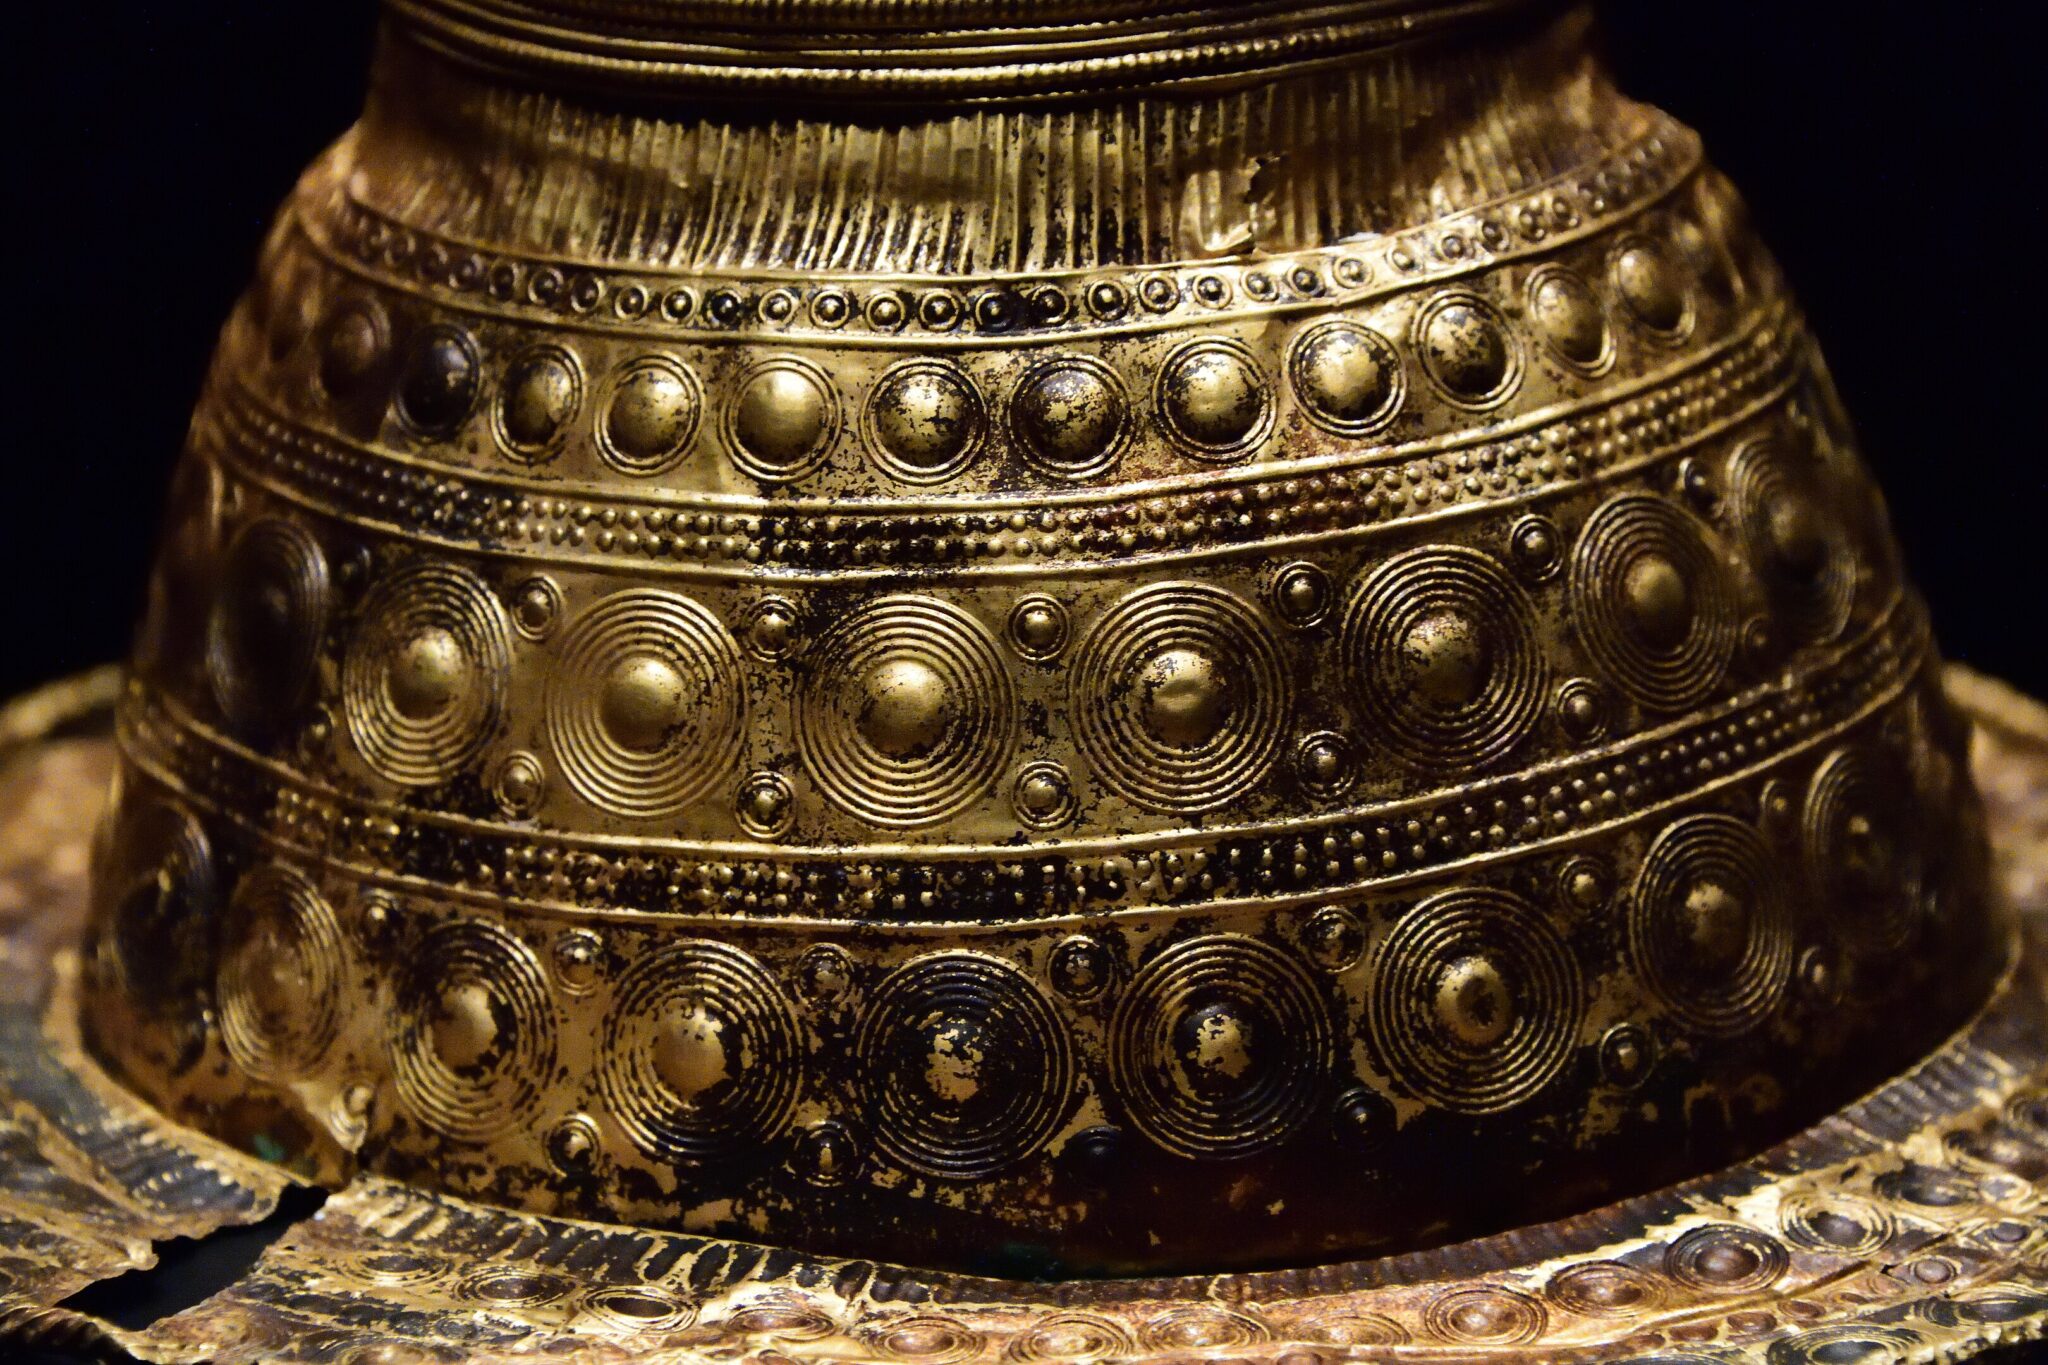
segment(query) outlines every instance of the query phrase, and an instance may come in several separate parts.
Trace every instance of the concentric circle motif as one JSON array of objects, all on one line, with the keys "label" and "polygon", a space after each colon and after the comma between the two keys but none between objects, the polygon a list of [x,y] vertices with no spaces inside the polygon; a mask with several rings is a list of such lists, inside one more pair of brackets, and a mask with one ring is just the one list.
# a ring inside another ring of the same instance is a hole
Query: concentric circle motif
[{"label": "concentric circle motif", "polygon": [[1008,401],[1005,415],[1011,441],[1032,467],[1055,478],[1077,481],[1099,476],[1115,463],[1130,433],[1129,402],[1121,379],[1111,367],[1094,357],[1076,355],[1051,358],[1032,366],[1018,381]]},{"label": "concentric circle motif", "polygon": [[1615,685],[1645,707],[1665,711],[1680,710],[1704,700],[1719,687],[1733,657],[1740,632],[1741,612],[1721,559],[1700,523],[1676,506],[1645,494],[1626,494],[1608,501],[1589,518],[1580,534],[1570,568],[1570,593],[1575,624],[1586,651]]},{"label": "concentric circle motif", "polygon": [[1139,1333],[1142,1346],[1151,1351],[1168,1353],[1188,1351],[1243,1348],[1257,1345],[1271,1338],[1270,1330],[1262,1323],[1246,1314],[1218,1306],[1199,1303],[1185,1303],[1167,1308],[1146,1322]]},{"label": "concentric circle motif", "polygon": [[1032,1155],[1051,1136],[1068,1111],[1076,1084],[1076,1065],[1069,1035],[1049,1001],[1025,973],[1000,960],[967,952],[943,952],[917,958],[892,972],[871,993],[857,1029],[855,1051],[876,1147],[902,1167],[939,1179],[964,1180],[988,1177]]},{"label": "concentric circle motif", "polygon": [[1694,317],[1691,293],[1681,267],[1674,262],[1659,243],[1638,236],[1620,243],[1613,252],[1611,271],[1616,292],[1630,315],[1657,339],[1678,340],[1690,330]]},{"label": "concentric circle motif", "polygon": [[124,804],[111,797],[109,809],[118,812],[104,851],[93,868],[92,885],[111,944],[122,987],[132,997],[151,1007],[184,1001],[200,991],[211,968],[208,939],[216,922],[222,881],[211,842],[199,821],[188,811],[158,800],[134,800]]},{"label": "concentric circle motif", "polygon": [[676,1331],[691,1326],[698,1309],[695,1303],[679,1298],[651,1285],[616,1285],[593,1290],[583,1296],[577,1307],[578,1319],[626,1335],[656,1331]]},{"label": "concentric circle motif", "polygon": [[727,944],[699,941],[671,945],[629,966],[615,986],[603,1027],[599,1074],[600,1089],[617,1122],[639,1149],[651,1159],[679,1165],[714,1162],[756,1152],[779,1137],[789,1123],[802,1075],[802,1052],[792,1011],[773,976],[751,955]]},{"label": "concentric circle motif", "polygon": [[790,1341],[806,1341],[829,1335],[839,1328],[839,1323],[811,1301],[794,1294],[773,1293],[737,1307],[718,1325],[727,1336],[761,1336]]},{"label": "concentric circle motif", "polygon": [[1882,1362],[1916,1359],[1915,1347],[1924,1347],[1924,1337],[1912,1328],[1867,1322],[1854,1322],[1815,1328],[1774,1340],[1765,1356],[1770,1365],[1877,1365]]},{"label": "concentric circle motif", "polygon": [[1573,369],[1589,376],[1601,373],[1612,365],[1615,354],[1612,332],[1597,296],[1583,277],[1565,266],[1546,265],[1533,272],[1526,287],[1526,311],[1530,324],[1551,355]]},{"label": "concentric circle motif", "polygon": [[1111,1023],[1107,1056],[1114,1098],[1126,1108],[1131,1122],[1160,1147],[1181,1157],[1222,1159],[1247,1155],[1287,1142],[1321,1111],[1336,1068],[1336,1026],[1330,1009],[1307,964],[1268,943],[1240,935],[1207,935],[1174,943],[1142,966],[1123,990]]},{"label": "concentric circle motif", "polygon": [[1595,1318],[1626,1319],[1646,1315],[1661,1306],[1665,1296],[1660,1278],[1615,1260],[1580,1263],[1558,1273],[1544,1290],[1550,1299],[1568,1312]]},{"label": "concentric circle motif", "polygon": [[1815,771],[1806,795],[1802,823],[1807,877],[1824,913],[1853,951],[1875,954],[1898,950],[1910,941],[1918,925],[1925,880],[1910,781],[1901,764],[1876,749],[1844,748],[1832,752]]},{"label": "concentric circle motif", "polygon": [[1425,1306],[1422,1317],[1426,1331],[1442,1340],[1473,1346],[1504,1346],[1526,1344],[1541,1334],[1548,1318],[1539,1300],[1518,1291],[1498,1286],[1480,1286],[1443,1293]]},{"label": "concentric circle motif", "polygon": [[1791,909],[1765,842],[1749,824],[1728,815],[1711,813],[1688,816],[1666,827],[1655,839],[1637,874],[1627,920],[1630,952],[1636,971],[1655,996],[1690,1029],[1711,1036],[1732,1036],[1756,1028],[1777,1008],[1790,984],[1794,945]]},{"label": "concentric circle motif", "polygon": [[499,725],[510,668],[513,627],[495,596],[476,574],[449,564],[422,562],[378,581],[369,594],[345,654],[342,673],[342,708],[349,736],[366,763],[383,777],[403,785],[425,785],[451,778],[470,765]]},{"label": "concentric circle motif", "polygon": [[1770,1287],[1787,1271],[1790,1256],[1777,1241],[1746,1227],[1724,1224],[1699,1227],[1684,1234],[1666,1250],[1665,1269],[1675,1280],[1697,1291],[1727,1295],[1749,1293]]},{"label": "concentric circle motif", "polygon": [[556,1024],[541,966],[530,948],[501,928],[479,921],[450,921],[425,933],[404,959],[392,1040],[392,1071],[399,1104],[414,1120],[457,1140],[482,1142],[524,1118],[555,1060]]},{"label": "concentric circle motif", "polygon": [[1571,1055],[1582,1020],[1586,992],[1579,965],[1561,935],[1537,909],[1516,896],[1489,887],[1455,890],[1411,908],[1374,950],[1366,1009],[1367,1031],[1394,1076],[1420,1096],[1449,1109],[1476,1114],[1503,1111],[1534,1096],[1560,1072]]},{"label": "concentric circle motif", "polygon": [[465,331],[442,324],[426,328],[411,341],[396,385],[395,406],[401,418],[416,432],[426,437],[448,437],[465,422],[474,408],[482,380],[482,362],[475,342]]},{"label": "concentric circle motif", "polygon": [[328,562],[311,533],[297,522],[265,517],[244,527],[228,548],[209,622],[207,664],[213,694],[231,723],[247,731],[265,735],[279,728],[304,702],[333,601]]},{"label": "concentric circle motif", "polygon": [[693,371],[674,358],[658,354],[639,357],[628,363],[611,381],[595,425],[596,444],[604,461],[622,472],[640,476],[656,474],[678,462],[697,434],[702,408],[702,389]]},{"label": "concentric circle motif", "polygon": [[957,474],[975,458],[986,426],[984,403],[971,380],[952,363],[918,357],[895,365],[875,384],[861,413],[861,431],[864,445],[887,474],[901,482],[923,485],[942,483]]},{"label": "concentric circle motif", "polygon": [[312,1073],[337,1034],[341,1014],[343,941],[332,910],[313,884],[297,870],[266,861],[255,866],[240,882],[230,902],[223,933],[224,945],[217,985],[222,1036],[231,1058],[240,1069],[259,1079],[282,1083]]},{"label": "concentric circle motif", "polygon": [[1405,383],[1401,358],[1391,342],[1376,332],[1341,318],[1313,324],[1296,338],[1289,351],[1288,373],[1291,384],[1312,422],[1341,435],[1360,436],[1384,426],[1401,406]]},{"label": "concentric circle motif", "polygon": [[1358,686],[1360,705],[1373,724],[1374,739],[1408,763],[1422,768],[1465,767],[1495,762],[1514,752],[1541,716],[1547,681],[1532,602],[1511,574],[1485,553],[1460,546],[1413,549],[1380,565],[1352,594],[1343,618],[1343,649]]},{"label": "concentric circle motif", "polygon": [[1916,1307],[1917,1311],[1929,1320],[1946,1327],[1974,1324],[1989,1326],[2014,1323],[2048,1313],[2048,1295],[2017,1285],[1939,1295],[1922,1300]]},{"label": "concentric circle motif", "polygon": [[1090,1365],[1094,1362],[1120,1359],[1135,1353],[1137,1345],[1128,1330],[1111,1318],[1080,1312],[1057,1312],[1036,1320],[1011,1340],[1005,1358],[1023,1365]]},{"label": "concentric circle motif", "polygon": [[1306,1341],[1342,1348],[1378,1347],[1395,1347],[1409,1344],[1411,1338],[1406,1329],[1392,1319],[1379,1314],[1336,1311],[1319,1313],[1291,1320],[1286,1326],[1290,1334]]},{"label": "concentric circle motif", "polygon": [[1785,1237],[1795,1244],[1836,1255],[1870,1257],[1882,1251],[1896,1233],[1897,1225],[1891,1213],[1876,1203],[1850,1194],[1799,1191],[1788,1194],[1780,1204],[1778,1216]]},{"label": "concentric circle motif", "polygon": [[545,726],[562,775],[584,800],[620,814],[645,818],[672,814],[726,784],[739,759],[745,719],[742,663],[737,645],[717,617],[692,599],[664,591],[636,588],[604,598],[580,614],[564,632],[544,693]]},{"label": "concentric circle motif", "polygon": [[484,1266],[464,1276],[453,1288],[455,1299],[503,1308],[537,1307],[563,1299],[576,1288],[576,1280],[566,1275],[518,1265]]},{"label": "concentric circle motif", "polygon": [[1726,481],[1745,549],[1760,571],[1772,598],[1773,619],[1803,644],[1832,641],[1846,628],[1853,606],[1858,574],[1844,530],[1811,480],[1797,475],[1786,452],[1769,442],[1747,446],[1731,460]]},{"label": "concentric circle motif", "polygon": [[1263,778],[1283,751],[1295,704],[1294,680],[1276,637],[1256,609],[1228,590],[1197,583],[1164,583],[1134,590],[1099,616],[1078,648],[1072,675],[1075,739],[1103,782],[1129,801],[1160,811],[1198,811],[1223,805]]},{"label": "concentric circle motif", "polygon": [[795,479],[815,470],[828,453],[841,425],[840,403],[829,376],[814,363],[791,355],[764,359],[751,367],[732,384],[733,399],[722,412],[722,435],[732,459],[743,470],[764,482],[777,483]]},{"label": "concentric circle motif", "polygon": [[517,462],[533,464],[545,461],[558,451],[583,404],[584,380],[582,365],[571,352],[557,345],[542,343],[514,357],[505,370],[491,414],[493,432],[502,448]]},{"label": "concentric circle motif", "polygon": [[1238,459],[1266,438],[1274,425],[1274,402],[1256,358],[1248,348],[1233,339],[1212,338],[1189,341],[1178,348],[1159,366],[1154,387],[1154,402],[1166,434],[1186,452],[1198,458],[1222,463]]},{"label": "concentric circle motif", "polygon": [[874,1319],[858,1328],[858,1334],[882,1359],[915,1362],[919,1365],[951,1365],[981,1355],[985,1345],[984,1337],[956,1319],[938,1314],[915,1314]]},{"label": "concentric circle motif", "polygon": [[1462,406],[1475,409],[1489,408],[1506,400],[1519,385],[1523,369],[1522,353],[1508,324],[1495,307],[1476,295],[1452,292],[1435,298],[1416,316],[1412,342],[1427,374],[1445,397]]},{"label": "concentric circle motif", "polygon": [[818,789],[835,806],[860,820],[906,829],[942,821],[990,794],[1008,767],[1018,728],[1014,686],[1000,647],[987,629],[961,608],[934,599],[904,595],[876,599],[842,617],[807,649],[794,718],[798,753]]}]

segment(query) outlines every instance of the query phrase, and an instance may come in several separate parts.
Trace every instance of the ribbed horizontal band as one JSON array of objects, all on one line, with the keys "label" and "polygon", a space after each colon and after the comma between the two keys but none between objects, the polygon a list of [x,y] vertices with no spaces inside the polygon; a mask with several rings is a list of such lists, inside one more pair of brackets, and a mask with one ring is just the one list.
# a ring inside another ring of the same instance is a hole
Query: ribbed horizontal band
[{"label": "ribbed horizontal band", "polygon": [[422,43],[470,63],[546,82],[645,98],[676,94],[967,101],[1034,99],[1212,81],[1298,69],[1426,36],[1494,13],[1535,6],[1543,0],[1271,0],[1232,4],[1222,0],[1061,0],[1035,5],[1013,0],[764,0],[727,4],[596,0],[547,7],[518,0],[387,0],[387,11]]}]

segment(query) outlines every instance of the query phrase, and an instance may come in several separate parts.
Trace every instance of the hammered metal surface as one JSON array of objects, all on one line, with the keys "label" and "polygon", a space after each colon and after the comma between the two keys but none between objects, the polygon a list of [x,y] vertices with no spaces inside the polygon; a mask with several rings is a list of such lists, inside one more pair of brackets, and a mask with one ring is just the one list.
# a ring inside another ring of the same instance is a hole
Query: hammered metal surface
[{"label": "hammered metal surface", "polygon": [[[128,1261],[91,1259],[108,1225],[96,1210],[120,1207],[125,1235],[144,1242],[191,1230],[163,1192],[182,1187],[228,1222],[258,1217],[259,1201],[217,1198],[228,1186],[191,1184],[191,1171],[218,1145],[168,1124],[108,1083],[68,1033],[69,1001],[7,1008],[7,1210],[33,1209],[54,1241],[18,1244],[0,1288],[0,1339],[122,1350],[150,1360],[447,1362],[573,1358],[598,1361],[1264,1361],[1297,1365],[1431,1358],[1748,1365],[1946,1358],[2037,1336],[2048,1319],[2048,1060],[2046,924],[2029,915],[2034,953],[1977,1020],[1909,1074],[1757,1159],[1652,1196],[1476,1243],[1317,1270],[1143,1281],[1005,1282],[498,1210],[372,1178],[358,1179],[291,1231],[226,1292],[142,1332],[122,1332],[49,1305],[84,1277],[117,1273]],[[2038,874],[2039,786],[2048,779],[2048,733],[2039,710],[1961,674],[1950,678],[1976,722],[1975,777],[1987,793],[2007,893],[2024,890]],[[0,886],[15,891],[28,790],[73,812],[89,812],[98,792],[78,775],[109,756],[104,740],[50,748],[0,780],[0,844],[16,856]],[[82,899],[79,825],[42,846],[63,872],[35,882],[47,921],[75,932]],[[22,1178],[81,1149],[114,1154],[140,1129],[152,1143],[94,1169],[82,1191],[24,1187]]]},{"label": "hammered metal surface", "polygon": [[[360,1170],[506,1207],[1012,1276],[1246,1269],[1414,1249],[1568,1213],[1744,1157],[1903,1070],[1982,1004],[2004,934],[1985,895],[1982,831],[1926,628],[1809,337],[1731,191],[1684,128],[1612,91],[1576,14],[1545,6],[1336,4],[1309,30],[1287,6],[1085,5],[1026,18],[1004,6],[589,7],[575,43],[521,5],[394,4],[363,121],[305,175],[226,331],[175,482],[172,520],[120,718],[120,789],[102,832],[82,985],[88,1042],[111,1071],[174,1117],[332,1183]],[[892,32],[915,11],[946,37],[912,63],[829,35]],[[757,79],[814,97],[775,115],[726,100]],[[865,120],[826,98],[850,87],[914,102]],[[692,45],[766,44],[707,74]]]}]

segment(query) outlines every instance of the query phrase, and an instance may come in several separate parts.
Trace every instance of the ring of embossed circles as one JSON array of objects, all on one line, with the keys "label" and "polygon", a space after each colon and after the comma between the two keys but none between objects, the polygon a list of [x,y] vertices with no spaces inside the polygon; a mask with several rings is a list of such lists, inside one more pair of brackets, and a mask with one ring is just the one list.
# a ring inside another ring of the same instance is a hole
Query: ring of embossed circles
[{"label": "ring of embossed circles", "polygon": [[1313,422],[1344,435],[1363,435],[1384,425],[1398,409],[1405,389],[1400,358],[1392,343],[1374,331],[1338,318],[1323,322],[1304,331],[1291,346],[1288,367],[1290,380]]},{"label": "ring of embossed circles", "polygon": [[1541,268],[1533,274],[1526,289],[1527,315],[1536,334],[1555,357],[1582,373],[1595,374],[1605,370],[1614,359],[1613,335],[1596,294],[1582,276],[1567,268],[1553,265]]},{"label": "ring of embossed circles", "polygon": [[1680,710],[1704,700],[1719,687],[1735,652],[1739,631],[1738,606],[1722,563],[1699,523],[1677,507],[1649,495],[1629,494],[1608,501],[1589,518],[1580,534],[1570,567],[1570,595],[1584,648],[1616,686],[1645,707],[1667,711]]},{"label": "ring of embossed circles", "polygon": [[943,482],[964,469],[976,454],[986,424],[983,402],[971,381],[950,364],[926,358],[902,362],[887,372],[873,390],[862,413],[863,432],[868,448],[889,475],[905,483],[930,484]]},{"label": "ring of embossed circles", "polygon": [[1432,300],[1416,317],[1413,342],[1427,374],[1445,396],[1461,406],[1484,409],[1505,401],[1518,385],[1523,367],[1521,352],[1508,325],[1495,307],[1474,295],[1453,292]]},{"label": "ring of embossed circles", "polygon": [[1071,1102],[1077,1073],[1068,1032],[1049,1002],[1028,977],[1007,963],[970,953],[946,952],[915,959],[894,971],[875,988],[861,1020],[855,1044],[862,1093],[869,1098],[875,1145],[903,1167],[940,1179],[974,1179],[992,1175],[1035,1153],[1061,1123]]},{"label": "ring of embossed circles", "polygon": [[1351,597],[1343,623],[1344,654],[1356,675],[1360,698],[1381,742],[1411,764],[1428,768],[1488,763],[1506,756],[1527,736],[1542,714],[1546,673],[1529,597],[1508,572],[1485,554],[1461,546],[1414,549],[1379,566]]},{"label": "ring of embossed circles", "polygon": [[1113,369],[1094,357],[1070,356],[1041,362],[1025,373],[1010,396],[1006,415],[1011,439],[1030,464],[1053,477],[1078,481],[1104,473],[1114,463],[1130,429],[1129,405],[1122,382]]},{"label": "ring of embossed circles", "polygon": [[748,953],[721,943],[691,942],[671,946],[633,964],[618,981],[604,1025],[599,1081],[608,1106],[633,1143],[652,1160],[674,1163],[710,1162],[755,1152],[785,1131],[798,1095],[803,1055],[794,1019],[773,977]]},{"label": "ring of embossed circles", "polygon": [[1612,1261],[1594,1261],[1577,1264],[1560,1272],[1549,1283],[1546,1292],[1555,1303],[1573,1313],[1597,1318],[1624,1319],[1646,1315],[1660,1307],[1666,1296],[1662,1279],[1627,1263]]},{"label": "ring of embossed circles", "polygon": [[1234,460],[1264,440],[1274,423],[1274,402],[1252,351],[1234,340],[1213,339],[1187,342],[1166,358],[1155,379],[1154,402],[1167,433],[1193,456],[1220,461]]},{"label": "ring of embossed circles", "polygon": [[523,1119],[555,1061],[556,1035],[549,994],[540,964],[528,946],[501,928],[477,921],[446,922],[423,935],[406,957],[398,992],[398,1016],[392,1043],[392,1074],[399,1103],[414,1119],[450,1137],[466,1141],[485,1141]]},{"label": "ring of embossed circles", "polygon": [[582,406],[584,389],[583,369],[571,353],[559,346],[544,343],[515,357],[506,370],[492,414],[493,430],[501,445],[515,458],[525,463],[539,463],[556,451]]},{"label": "ring of embossed circles", "polygon": [[1103,782],[1131,802],[1164,811],[1195,811],[1223,805],[1262,778],[1282,752],[1295,702],[1294,680],[1278,643],[1258,611],[1230,591],[1199,583],[1166,583],[1134,590],[1099,616],[1079,648],[1072,673],[1076,740]]},{"label": "ring of embossed circles", "polygon": [[1844,748],[1831,753],[1816,769],[1806,797],[1803,817],[1805,856],[1809,879],[1822,908],[1852,949],[1868,953],[1893,952],[1912,939],[1925,876],[1909,796],[1911,786],[1904,765],[1879,752]]},{"label": "ring of embossed circles", "polygon": [[725,443],[735,463],[764,482],[785,482],[811,472],[823,460],[840,426],[840,407],[830,379],[818,366],[800,358],[784,356],[758,362],[738,378],[722,418]]},{"label": "ring of embossed circles", "polygon": [[564,633],[543,697],[546,726],[562,775],[580,795],[600,807],[631,817],[670,815],[725,784],[739,757],[746,722],[739,648],[718,618],[694,600],[660,590],[634,589],[604,598],[579,615]]},{"label": "ring of embossed circles", "polygon": [[1001,651],[988,630],[958,607],[919,596],[883,597],[852,612],[817,639],[805,656],[808,667],[795,709],[797,747],[807,769],[827,800],[850,815],[887,827],[914,827],[945,819],[987,795],[1008,766],[1017,731],[1014,687]]},{"label": "ring of embossed circles", "polygon": [[205,940],[217,918],[221,874],[204,827],[192,814],[168,803],[129,796],[124,806],[119,796],[108,799],[121,812],[104,855],[95,859],[93,882],[96,899],[110,906],[112,946],[123,989],[148,1005],[182,1004],[200,991],[211,966]]},{"label": "ring of embossed circles", "polygon": [[286,1082],[313,1073],[336,1036],[341,1013],[342,936],[329,905],[310,882],[296,870],[265,862],[252,869],[237,888],[228,908],[218,986],[222,1038],[234,1063],[250,1075],[272,1082]]},{"label": "ring of embossed circles", "polygon": [[1788,468],[1788,456],[1775,445],[1760,443],[1745,448],[1731,461],[1727,480],[1738,525],[1752,561],[1762,567],[1771,592],[1775,616],[1803,642],[1825,642],[1836,638],[1849,623],[1856,589],[1855,567],[1838,522],[1828,515],[1824,499]]},{"label": "ring of embossed circles", "polygon": [[432,437],[446,437],[460,427],[474,408],[482,382],[482,364],[476,344],[465,332],[444,325],[426,328],[411,342],[396,387],[396,407],[406,423],[419,433]]},{"label": "ring of embossed circles", "polygon": [[1037,1320],[1015,1338],[1007,1351],[1008,1358],[1024,1365],[1090,1365],[1094,1362],[1120,1359],[1134,1353],[1137,1346],[1130,1333],[1114,1319],[1086,1313],[1063,1312]]},{"label": "ring of embossed circles", "polygon": [[1740,820],[1721,814],[1700,814],[1677,821],[1658,834],[1638,872],[1628,918],[1629,943],[1636,970],[1658,999],[1692,1030],[1711,1036],[1732,1036],[1755,1028],[1773,1012],[1789,984],[1793,957],[1793,929],[1788,904],[1774,876],[1772,857],[1757,831]]},{"label": "ring of embossed circles", "polygon": [[1366,1011],[1368,1036],[1383,1054],[1390,1073],[1422,1097],[1459,1113],[1497,1113],[1532,1097],[1560,1073],[1571,1054],[1584,1010],[1585,989],[1578,963],[1559,932],[1530,903],[1503,891],[1481,888],[1450,892],[1408,910],[1376,948]]},{"label": "ring of embossed circles", "polygon": [[661,472],[679,460],[696,435],[702,408],[701,388],[695,375],[681,363],[667,356],[651,355],[632,360],[612,382],[596,425],[597,445],[606,462],[628,474],[645,476]]},{"label": "ring of embossed circles", "polygon": [[1336,1030],[1331,1011],[1303,963],[1268,943],[1240,935],[1209,935],[1173,944],[1141,967],[1123,992],[1111,1023],[1108,1062],[1114,1093],[1128,1109],[1131,1121],[1160,1147],[1185,1158],[1232,1158],[1267,1149],[1291,1139],[1319,1111],[1335,1068]]},{"label": "ring of embossed circles", "polygon": [[308,688],[331,606],[332,594],[328,562],[309,531],[296,523],[269,517],[249,524],[235,538],[228,551],[208,626],[208,673],[216,699],[231,723],[246,730],[264,732],[275,729],[298,708]]},{"label": "ring of embossed circles", "polygon": [[357,750],[372,769],[393,782],[418,786],[452,778],[470,764],[498,726],[511,662],[511,623],[489,587],[471,571],[444,564],[423,562],[377,582],[367,600],[343,661],[342,696],[345,724]]},{"label": "ring of embossed circles", "polygon": [[1527,1344],[1541,1335],[1548,1316],[1542,1305],[1530,1296],[1513,1290],[1488,1285],[1446,1292],[1430,1302],[1422,1313],[1426,1330],[1439,1339],[1476,1346],[1503,1346]]}]

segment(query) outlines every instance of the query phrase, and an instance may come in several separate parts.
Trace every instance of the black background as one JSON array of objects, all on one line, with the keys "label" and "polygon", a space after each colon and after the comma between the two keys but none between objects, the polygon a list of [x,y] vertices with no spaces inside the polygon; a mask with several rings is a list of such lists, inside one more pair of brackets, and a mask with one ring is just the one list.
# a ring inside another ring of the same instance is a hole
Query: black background
[{"label": "black background", "polygon": [[[1607,0],[1606,41],[1627,90],[1688,120],[1749,198],[1825,345],[1949,654],[2048,693],[2041,552],[2048,535],[2048,457],[2033,423],[2044,402],[2048,295],[2042,292],[2043,80],[2023,30],[2028,7],[1994,0],[1933,6],[1917,0]],[[374,20],[370,3],[160,2],[146,6],[34,5],[13,65],[32,174],[16,180],[13,220],[31,233],[7,296],[18,351],[0,483],[8,497],[0,544],[9,615],[0,694],[123,652],[158,529],[159,502],[215,332],[248,273],[268,217],[301,168],[357,111]]]}]

